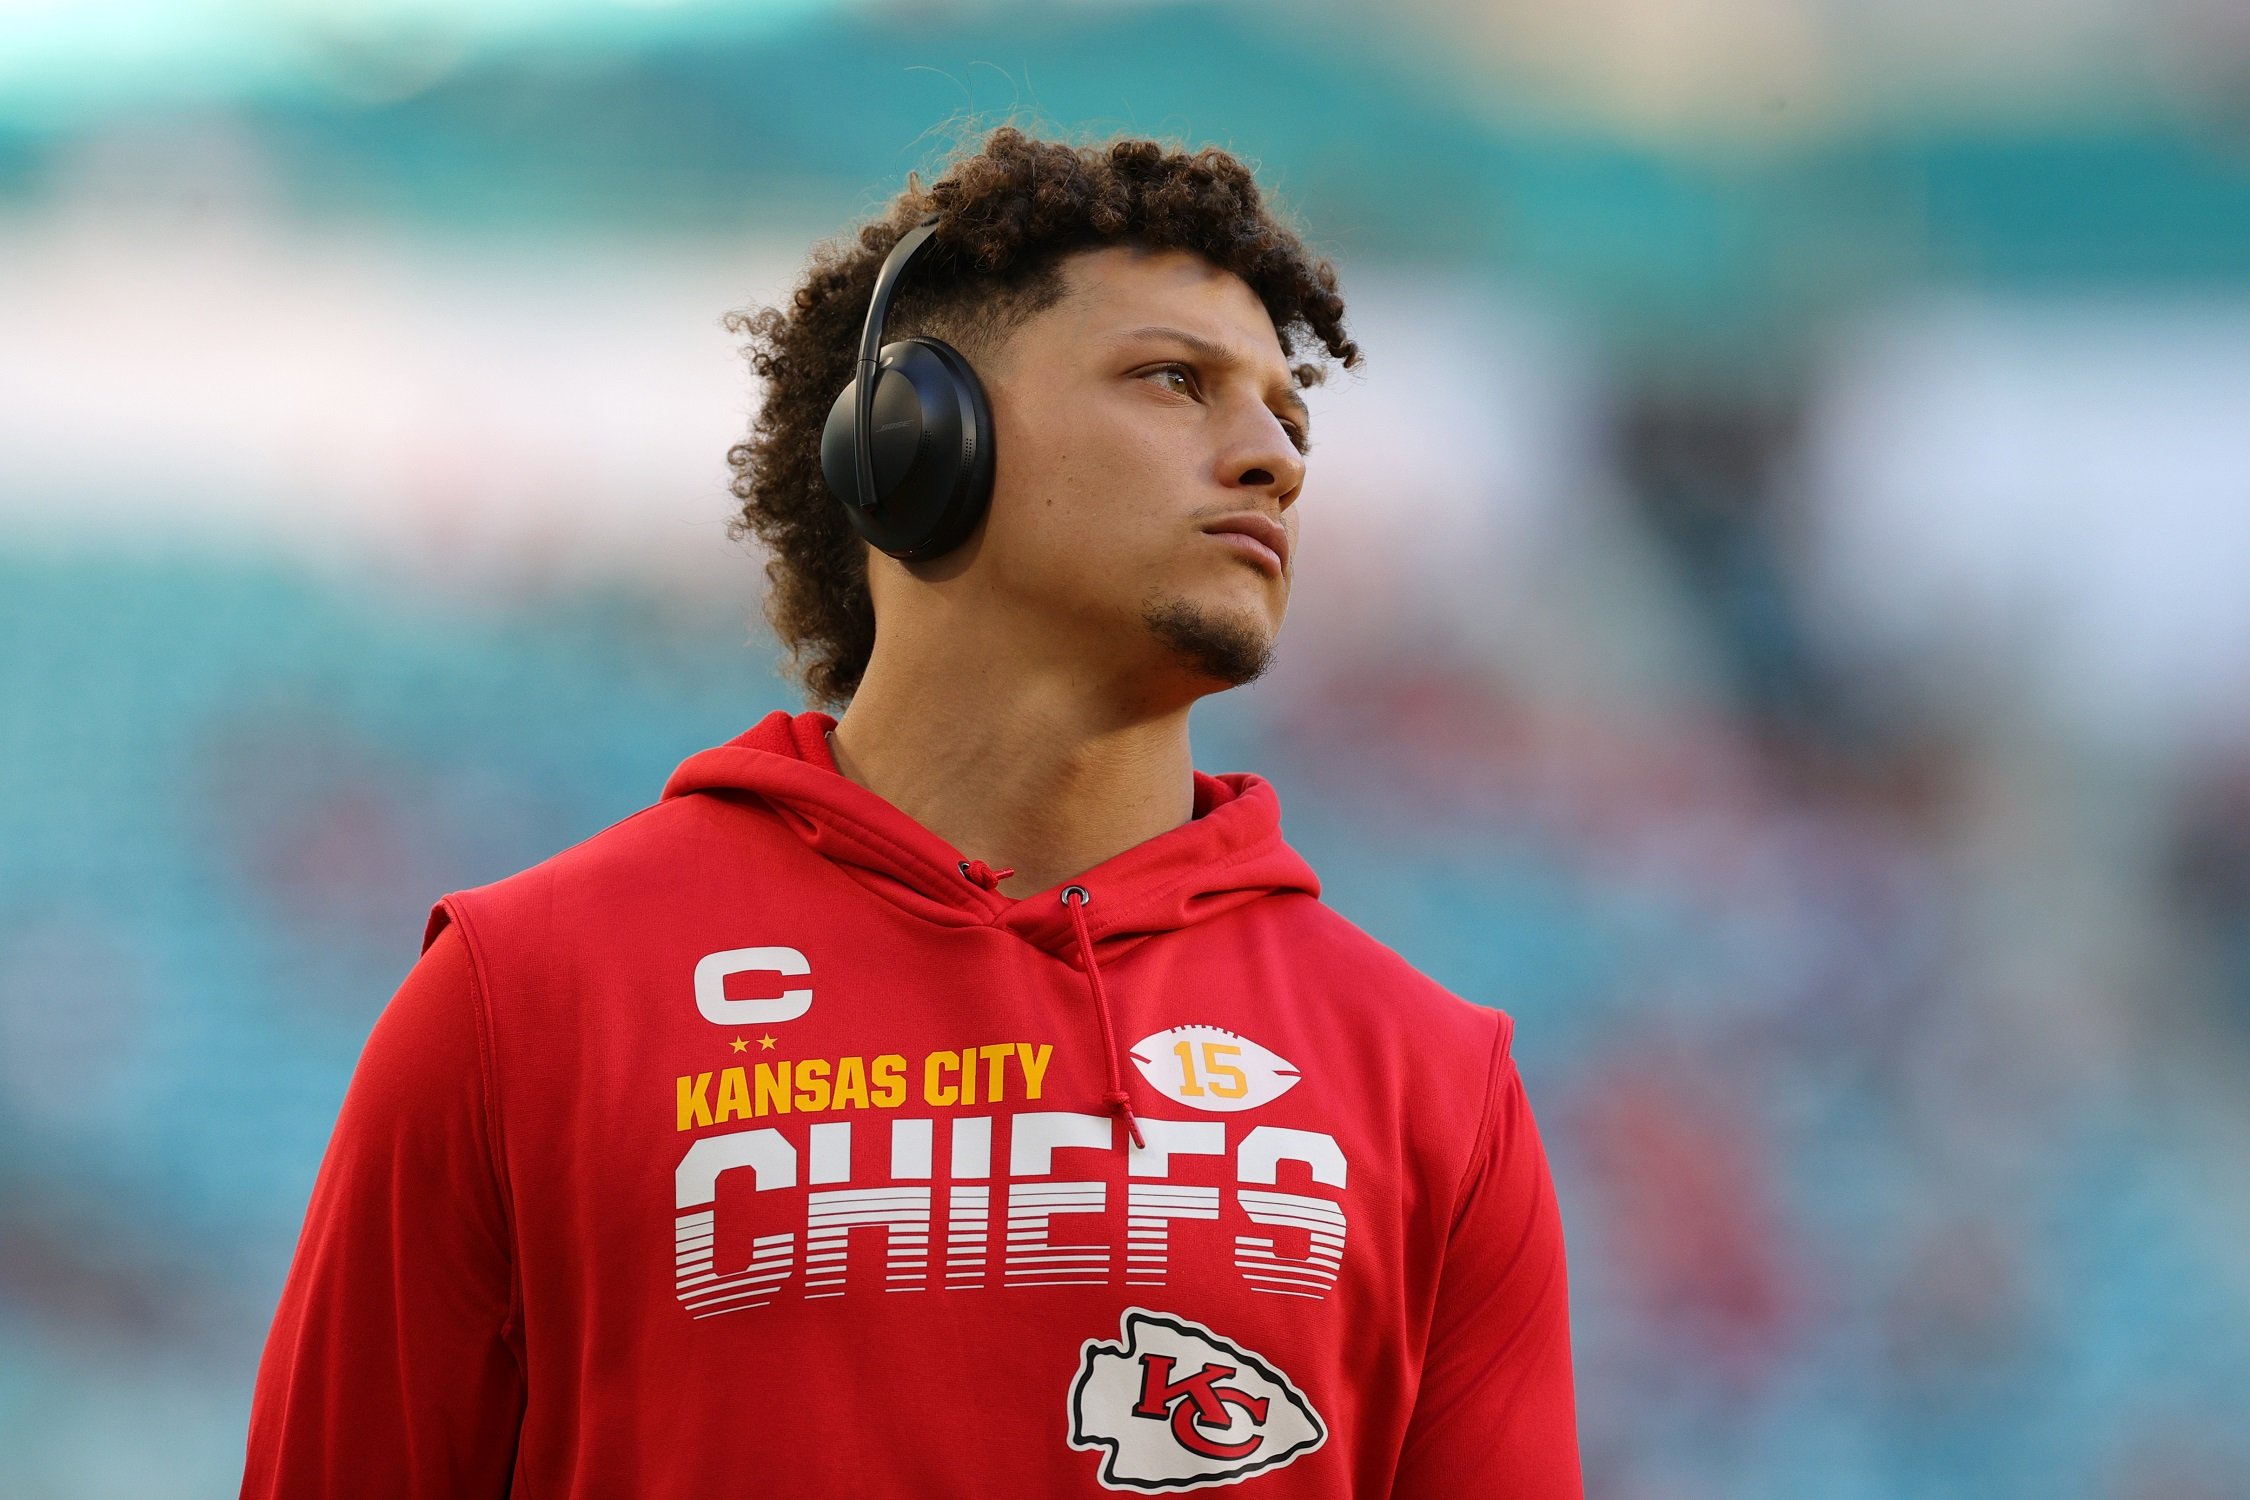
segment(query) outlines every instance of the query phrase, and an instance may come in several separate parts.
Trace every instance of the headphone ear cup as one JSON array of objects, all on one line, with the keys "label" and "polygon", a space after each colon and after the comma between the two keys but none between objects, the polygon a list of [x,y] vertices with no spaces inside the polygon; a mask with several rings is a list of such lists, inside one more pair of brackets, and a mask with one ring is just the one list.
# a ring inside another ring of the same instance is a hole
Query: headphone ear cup
[{"label": "headphone ear cup", "polygon": [[859,504],[855,420],[856,379],[835,399],[823,430],[821,456],[823,479],[860,535],[890,556],[917,561],[942,554],[963,542],[979,523],[989,502],[993,469],[990,407],[983,388],[965,358],[941,339],[916,337],[885,345],[879,358],[870,438],[875,487],[871,505]]}]

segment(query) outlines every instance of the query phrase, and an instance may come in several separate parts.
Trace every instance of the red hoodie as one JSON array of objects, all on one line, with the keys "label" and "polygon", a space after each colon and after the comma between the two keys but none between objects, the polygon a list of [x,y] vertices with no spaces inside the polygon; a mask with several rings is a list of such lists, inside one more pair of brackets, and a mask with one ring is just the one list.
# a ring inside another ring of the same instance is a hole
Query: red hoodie
[{"label": "red hoodie", "polygon": [[1542,1149],[1511,1054],[1509,1017],[1452,995],[1318,901],[1318,877],[1282,839],[1275,791],[1254,774],[1195,775],[1194,818],[1034,897],[1007,898],[992,872],[838,772],[824,742],[830,715],[780,712],[679,767],[656,804],[522,873],[439,901],[418,962],[371,1032],[327,1151],[256,1381],[243,1496],[584,1497],[1101,1495],[1243,1484],[1260,1496],[1580,1497],[1561,1226]]}]

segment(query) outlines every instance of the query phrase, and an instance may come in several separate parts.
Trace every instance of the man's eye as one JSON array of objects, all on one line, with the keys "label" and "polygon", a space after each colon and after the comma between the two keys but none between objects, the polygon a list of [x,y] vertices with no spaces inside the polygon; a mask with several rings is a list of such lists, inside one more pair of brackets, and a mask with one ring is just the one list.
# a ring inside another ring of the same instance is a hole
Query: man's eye
[{"label": "man's eye", "polygon": [[1147,372],[1147,375],[1160,381],[1176,377],[1180,382],[1179,390],[1181,394],[1193,394],[1194,386],[1192,377],[1185,367],[1178,365],[1164,365]]}]

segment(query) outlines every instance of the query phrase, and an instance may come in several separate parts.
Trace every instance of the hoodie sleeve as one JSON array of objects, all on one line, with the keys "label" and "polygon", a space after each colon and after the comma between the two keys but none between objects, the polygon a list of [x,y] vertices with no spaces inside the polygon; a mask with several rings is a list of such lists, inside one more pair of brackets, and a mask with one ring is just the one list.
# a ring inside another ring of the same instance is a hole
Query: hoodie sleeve
[{"label": "hoodie sleeve", "polygon": [[1396,1500],[1582,1500],[1562,1228],[1548,1164],[1503,1025],[1496,1051],[1492,1098],[1447,1248],[1421,1382],[1397,1471]]},{"label": "hoodie sleeve", "polygon": [[525,1393],[509,1234],[487,1124],[475,969],[462,932],[450,926],[432,941],[376,1022],[360,1058],[317,1176],[303,1228],[259,1367],[250,1416],[242,1500],[287,1496],[498,1497],[508,1494]]}]

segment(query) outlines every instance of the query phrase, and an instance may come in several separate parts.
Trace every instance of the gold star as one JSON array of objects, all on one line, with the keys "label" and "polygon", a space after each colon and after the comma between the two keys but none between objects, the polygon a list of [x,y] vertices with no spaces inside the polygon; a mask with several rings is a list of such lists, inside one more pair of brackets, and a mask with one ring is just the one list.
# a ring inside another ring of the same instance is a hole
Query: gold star
[{"label": "gold star", "polygon": [[761,1037],[760,1042],[761,1050],[772,1050],[776,1044],[776,1039],[769,1034]]},{"label": "gold star", "polygon": [[738,1037],[732,1040],[731,1046],[731,1050],[735,1052],[742,1052],[747,1050],[747,1043],[742,1039]]}]

